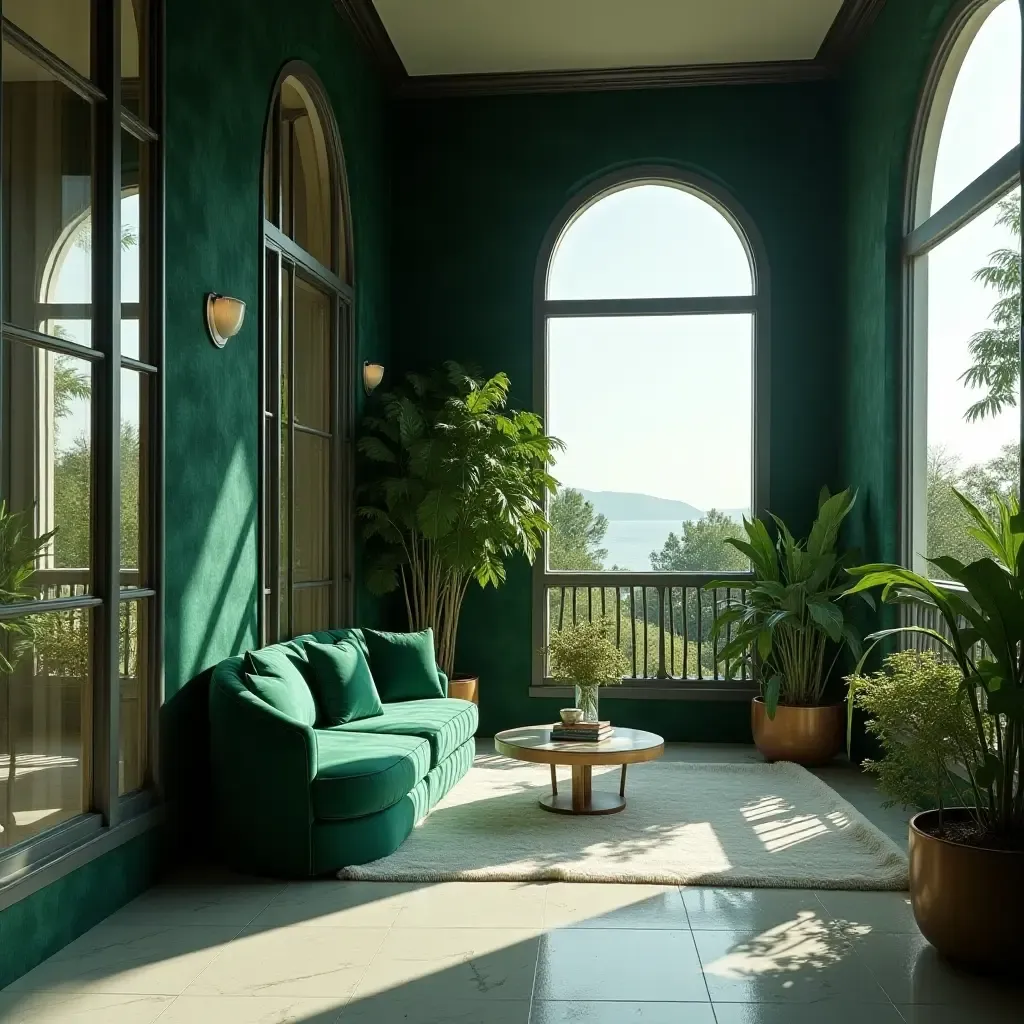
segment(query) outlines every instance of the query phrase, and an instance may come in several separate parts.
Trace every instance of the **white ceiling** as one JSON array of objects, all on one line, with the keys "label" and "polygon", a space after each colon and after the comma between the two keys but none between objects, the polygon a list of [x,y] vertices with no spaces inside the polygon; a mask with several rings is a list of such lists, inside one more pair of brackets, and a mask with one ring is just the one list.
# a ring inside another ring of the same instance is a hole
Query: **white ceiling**
[{"label": "white ceiling", "polygon": [[375,7],[410,76],[420,75],[594,69],[813,59],[840,7],[842,0],[374,0]]}]

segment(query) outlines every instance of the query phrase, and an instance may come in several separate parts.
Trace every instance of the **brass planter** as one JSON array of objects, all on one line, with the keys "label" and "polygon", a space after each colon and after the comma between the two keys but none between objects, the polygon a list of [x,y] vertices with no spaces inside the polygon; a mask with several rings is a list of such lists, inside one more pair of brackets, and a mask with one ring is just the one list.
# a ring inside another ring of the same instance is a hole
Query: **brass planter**
[{"label": "brass planter", "polygon": [[804,706],[778,705],[775,718],[770,721],[763,699],[755,696],[751,706],[751,723],[755,745],[767,761],[789,761],[808,766],[820,765],[828,762],[842,749],[845,737],[845,705]]},{"label": "brass planter", "polygon": [[[965,845],[929,834],[919,826],[930,827],[937,823],[938,810],[930,810],[914,815],[909,828],[909,868],[911,900],[916,921],[924,937],[946,958],[983,971],[1024,970],[1024,852],[988,849]],[[958,807],[944,811],[946,821],[964,820],[970,812]]]},{"label": "brass planter", "polygon": [[448,688],[448,696],[469,701],[479,704],[479,677],[472,676],[455,675],[449,679]]}]

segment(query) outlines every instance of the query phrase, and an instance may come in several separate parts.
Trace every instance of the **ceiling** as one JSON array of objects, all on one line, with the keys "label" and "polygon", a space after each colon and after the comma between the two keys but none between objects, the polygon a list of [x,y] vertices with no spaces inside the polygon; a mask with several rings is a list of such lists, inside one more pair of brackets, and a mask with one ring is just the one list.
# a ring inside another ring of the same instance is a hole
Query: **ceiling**
[{"label": "ceiling", "polygon": [[814,60],[841,6],[843,0],[428,0],[372,0],[377,13],[409,76],[496,74]]}]

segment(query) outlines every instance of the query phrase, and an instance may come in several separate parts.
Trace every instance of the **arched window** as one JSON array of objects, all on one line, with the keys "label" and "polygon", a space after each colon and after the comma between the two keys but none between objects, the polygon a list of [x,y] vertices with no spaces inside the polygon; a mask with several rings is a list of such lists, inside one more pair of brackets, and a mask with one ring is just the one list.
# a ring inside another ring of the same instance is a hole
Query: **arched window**
[{"label": "arched window", "polygon": [[969,522],[952,491],[955,486],[986,506],[993,492],[1018,493],[1020,476],[1020,360],[1020,109],[1021,35],[1020,8],[1015,0],[977,0],[960,6],[945,34],[925,90],[911,165],[904,246],[908,303],[905,387],[904,559],[908,565],[937,577],[943,575],[924,558],[946,553],[969,561],[983,551],[965,532]]},{"label": "arched window", "polygon": [[347,616],[350,601],[345,582],[351,562],[348,520],[351,506],[350,458],[341,443],[352,383],[350,332],[352,296],[349,223],[341,148],[330,107],[318,82],[306,68],[288,67],[276,90],[265,136],[262,197],[264,249],[261,428],[263,497],[261,527],[262,636],[267,642],[335,625]]},{"label": "arched window", "polygon": [[[697,645],[711,627],[712,612],[695,593],[697,573],[745,572],[750,566],[724,539],[742,533],[741,519],[766,503],[767,383],[762,317],[766,300],[764,260],[755,260],[754,232],[731,202],[710,183],[660,168],[646,168],[601,182],[567,209],[551,230],[537,271],[537,400],[548,430],[566,444],[553,471],[561,486],[548,506],[552,527],[537,575],[535,634],[540,644],[569,617],[600,612],[613,619],[636,677],[679,676],[704,672],[696,663],[687,669],[686,619],[693,612]],[[669,606],[680,615],[669,631]]]}]

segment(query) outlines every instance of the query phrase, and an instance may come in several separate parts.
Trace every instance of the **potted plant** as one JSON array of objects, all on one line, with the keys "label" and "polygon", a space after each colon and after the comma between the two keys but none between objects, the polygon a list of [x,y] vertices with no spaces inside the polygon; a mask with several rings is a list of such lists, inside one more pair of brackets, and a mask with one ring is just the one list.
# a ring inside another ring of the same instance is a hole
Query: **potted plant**
[{"label": "potted plant", "polygon": [[733,675],[745,662],[760,684],[761,694],[752,701],[752,727],[755,744],[767,761],[788,760],[809,766],[826,762],[842,749],[844,733],[844,705],[827,699],[826,691],[836,660],[846,645],[859,655],[861,639],[843,614],[848,581],[844,570],[852,557],[836,552],[839,528],[855,502],[856,493],[847,489],[832,496],[825,487],[820,494],[817,516],[806,541],[796,540],[783,521],[773,515],[777,535],[774,541],[762,519],[743,520],[747,540],[730,538],[726,541],[748,556],[754,574],[751,579],[711,581],[704,589],[730,588],[740,594],[721,603],[712,631],[712,640],[726,639],[719,656]]},{"label": "potted plant", "polygon": [[941,628],[911,625],[882,630],[868,638],[875,642],[898,632],[927,634],[948,656],[958,671],[960,687],[969,710],[970,739],[950,735],[950,747],[935,752],[938,759],[957,764],[965,781],[958,783],[953,772],[942,773],[963,806],[939,806],[913,816],[909,834],[910,890],[915,917],[924,936],[945,956],[986,969],[1024,966],[1024,930],[1021,926],[1021,910],[1024,906],[1024,521],[1017,500],[995,498],[996,515],[991,518],[963,495],[956,495],[975,524],[967,531],[992,553],[967,564],[947,555],[928,559],[954,582],[944,587],[899,565],[871,564],[849,569],[858,579],[850,593],[881,587],[883,601],[914,603],[941,622]]},{"label": "potted plant", "polygon": [[381,395],[377,408],[365,418],[358,449],[372,465],[369,481],[362,487],[358,514],[364,521],[364,537],[374,545],[366,583],[377,594],[402,589],[410,631],[433,628],[438,665],[450,676],[454,675],[456,638],[462,605],[470,583],[497,587],[506,580],[505,559],[519,553],[532,563],[549,525],[544,512],[545,495],[555,491],[556,483],[546,470],[561,442],[544,434],[540,417],[531,412],[507,409],[509,379],[503,372],[484,380],[451,361],[430,375],[409,374],[404,384]]},{"label": "potted plant", "polygon": [[599,722],[599,687],[619,684],[628,670],[628,661],[613,641],[610,625],[600,617],[593,620],[582,619],[552,633],[547,650],[551,677],[560,682],[574,685],[575,704],[583,713],[583,722]]}]

